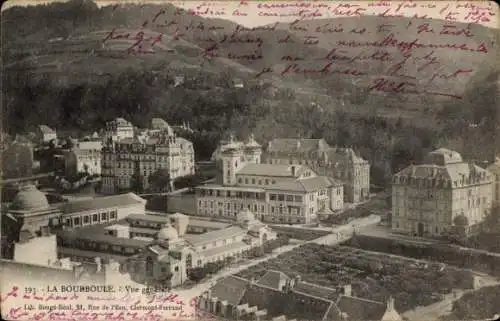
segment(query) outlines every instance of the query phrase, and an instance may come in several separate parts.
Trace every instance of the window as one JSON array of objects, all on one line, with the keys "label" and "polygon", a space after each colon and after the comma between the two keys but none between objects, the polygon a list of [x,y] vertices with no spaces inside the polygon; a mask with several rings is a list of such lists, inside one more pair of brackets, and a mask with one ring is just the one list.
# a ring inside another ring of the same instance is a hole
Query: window
[{"label": "window", "polygon": [[117,213],[117,211],[112,211],[110,215],[111,220],[112,219],[116,219]]},{"label": "window", "polygon": [[293,198],[294,199],[293,195],[286,195],[286,201],[289,202],[293,202]]},{"label": "window", "polygon": [[276,199],[276,194],[270,194],[269,197],[270,195],[270,200],[273,201],[277,200]]},{"label": "window", "polygon": [[238,184],[239,182],[241,184],[243,181],[240,177],[238,180]]},{"label": "window", "polygon": [[107,220],[107,213],[101,213],[101,220]]},{"label": "window", "polygon": [[301,204],[302,200],[302,196],[298,195],[296,195],[295,198],[295,202],[300,202]]},{"label": "window", "polygon": [[278,196],[278,201],[284,201],[284,195],[280,194]]},{"label": "window", "polygon": [[98,214],[93,214],[93,222],[97,222],[98,220]]},{"label": "window", "polygon": [[83,219],[83,223],[85,224],[90,222],[90,220],[89,216],[84,216]]},{"label": "window", "polygon": [[259,180],[258,183],[260,185],[262,185],[262,180]]},{"label": "window", "polygon": [[248,184],[248,178],[245,178],[245,184]]},{"label": "window", "polygon": [[252,179],[252,184],[255,185],[256,181],[255,179]]},{"label": "window", "polygon": [[79,225],[80,223],[80,219],[81,218],[77,217],[75,219],[74,217],[73,223],[74,221],[74,225]]},{"label": "window", "polygon": [[265,179],[265,185],[268,185],[269,184],[269,180],[267,179]]}]

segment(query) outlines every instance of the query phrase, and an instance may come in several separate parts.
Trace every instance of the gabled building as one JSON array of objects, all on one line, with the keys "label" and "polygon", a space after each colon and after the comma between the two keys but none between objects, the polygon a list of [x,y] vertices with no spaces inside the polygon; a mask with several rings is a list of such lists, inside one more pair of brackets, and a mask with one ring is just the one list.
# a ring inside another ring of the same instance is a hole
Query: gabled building
[{"label": "gabled building", "polygon": [[339,321],[343,320],[364,321],[370,320],[377,321],[399,321],[403,319],[395,309],[393,299],[389,298],[387,304],[354,296],[350,284],[337,289],[318,285],[301,280],[300,276],[290,277],[279,271],[267,271],[259,280],[250,280],[232,275],[221,279],[207,291],[200,296],[198,302],[198,308],[229,320],[269,320],[276,321],[299,320],[310,320]]},{"label": "gabled building", "polygon": [[[181,214],[176,214],[165,217],[157,217],[147,222],[147,226],[142,226],[140,231],[136,218],[131,219],[135,222],[125,228],[113,228],[117,231],[111,233],[117,236],[117,242],[126,241],[143,242],[145,250],[127,259],[124,268],[139,283],[163,282],[168,281],[171,286],[181,285],[187,280],[190,269],[203,267],[210,262],[223,261],[228,258],[239,258],[247,254],[251,249],[262,245],[266,242],[274,239],[278,236],[264,224],[257,220],[250,211],[243,211],[238,214],[236,222],[230,226],[200,234],[188,234],[189,217]],[[152,229],[154,239],[143,237],[128,239],[133,233],[141,232],[148,235]],[[158,225],[162,225],[160,229],[156,229]]]},{"label": "gabled building", "polygon": [[428,154],[425,158],[423,164],[409,166],[393,176],[392,183],[392,229],[397,232],[421,236],[438,236],[450,232],[456,228],[457,218],[460,222],[460,226],[469,231],[475,227],[490,213],[492,206],[492,173],[474,164],[464,162],[460,154],[444,148],[440,148]]},{"label": "gabled building", "polygon": [[319,215],[330,215],[343,208],[343,188],[342,183],[326,176],[319,176],[306,165],[261,164],[261,147],[251,136],[247,143],[236,142],[232,138],[225,144],[221,145],[220,154],[216,154],[218,170],[217,183],[201,185],[195,188],[195,196],[197,207],[197,213],[201,215],[232,218],[241,210],[246,208],[254,212],[261,221],[279,223],[309,223],[315,221]]},{"label": "gabled building", "polygon": [[101,158],[102,142],[98,140],[94,140],[92,141],[86,141],[76,142],[72,148],[64,153],[64,158],[66,175],[70,176],[79,173],[87,173],[91,175],[101,175]]},{"label": "gabled building", "polygon": [[194,149],[192,142],[177,136],[167,122],[155,117],[152,122],[152,128],[142,131],[138,136],[133,136],[133,127],[127,127],[132,129],[132,137],[128,133],[126,137],[119,139],[112,139],[105,143],[102,149],[102,167],[101,171],[102,181],[102,192],[108,194],[118,193],[123,190],[128,190],[136,188],[146,189],[150,187],[150,176],[160,169],[167,172],[170,180],[172,181],[180,177],[193,175],[195,171]]},{"label": "gabled building", "polygon": [[319,175],[324,175],[342,181],[344,185],[344,199],[346,202],[357,203],[368,199],[370,195],[370,164],[350,148],[342,148],[332,147],[323,139],[284,139],[278,138],[270,141],[263,155],[263,162],[270,164],[307,165]]}]

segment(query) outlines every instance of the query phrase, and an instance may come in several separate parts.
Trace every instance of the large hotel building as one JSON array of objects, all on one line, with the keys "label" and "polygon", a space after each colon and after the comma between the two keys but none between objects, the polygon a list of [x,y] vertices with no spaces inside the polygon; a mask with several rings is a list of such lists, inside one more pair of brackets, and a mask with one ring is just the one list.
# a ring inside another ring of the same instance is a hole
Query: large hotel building
[{"label": "large hotel building", "polygon": [[171,180],[181,177],[195,174],[194,153],[193,144],[189,141],[176,135],[172,129],[164,120],[156,118],[152,120],[152,128],[136,134],[133,125],[120,117],[114,121],[107,124],[106,140],[102,150],[102,167],[101,171],[102,181],[102,192],[110,194],[115,193],[132,188],[134,184],[139,184],[146,190],[149,186],[149,176],[160,169],[167,170]]},{"label": "large hotel building", "polygon": [[352,148],[344,148],[332,147],[323,139],[278,139],[270,140],[263,156],[263,162],[268,164],[307,165],[317,173],[323,175],[342,181],[344,185],[344,198],[346,202],[355,203],[361,202],[368,199],[370,195],[370,166],[369,162],[361,157]]},{"label": "large hotel building", "polygon": [[428,154],[423,164],[409,166],[393,176],[392,185],[392,227],[393,231],[422,236],[438,236],[451,230],[456,225],[458,216],[462,224],[468,231],[479,223],[490,213],[492,205],[492,174],[478,166],[464,162],[460,154],[456,152],[441,148]]},{"label": "large hotel building", "polygon": [[262,148],[251,136],[247,143],[236,142],[232,139],[220,151],[218,158],[219,175],[217,183],[201,185],[195,188],[195,196],[197,207],[197,213],[201,215],[232,218],[240,211],[245,208],[251,210],[259,220],[267,222],[282,223],[309,223],[315,221],[319,215],[329,215],[343,208],[343,187],[342,183],[326,176],[319,176],[306,165],[261,164]]}]

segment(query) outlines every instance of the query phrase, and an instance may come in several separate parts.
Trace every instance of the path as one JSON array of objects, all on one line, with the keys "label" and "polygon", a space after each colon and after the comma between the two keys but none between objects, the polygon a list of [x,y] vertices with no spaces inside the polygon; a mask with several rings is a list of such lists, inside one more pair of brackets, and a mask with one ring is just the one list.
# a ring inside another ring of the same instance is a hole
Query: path
[{"label": "path", "polygon": [[465,293],[472,292],[482,287],[495,285],[500,283],[500,282],[490,277],[484,277],[480,279],[484,280],[477,289],[463,290],[458,290],[446,295],[444,299],[440,301],[430,305],[423,307],[418,307],[412,310],[407,311],[402,315],[410,321],[431,320],[437,320],[446,315],[451,313],[453,307],[453,303],[461,298]]}]

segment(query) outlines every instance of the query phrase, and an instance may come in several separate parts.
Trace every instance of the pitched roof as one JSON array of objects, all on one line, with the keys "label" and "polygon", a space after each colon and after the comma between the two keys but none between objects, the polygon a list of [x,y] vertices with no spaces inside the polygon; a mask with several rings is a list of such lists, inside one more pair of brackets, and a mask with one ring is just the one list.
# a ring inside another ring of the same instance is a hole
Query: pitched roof
[{"label": "pitched roof", "polygon": [[271,152],[275,151],[280,152],[284,152],[295,151],[302,152],[316,150],[325,150],[331,147],[327,143],[324,139],[300,139],[302,138],[287,139],[277,138],[270,141],[268,144],[267,152]]},{"label": "pitched roof", "polygon": [[325,176],[316,176],[316,177],[294,180],[296,181],[290,181],[278,182],[275,184],[270,186],[266,186],[266,189],[271,190],[299,191],[306,192],[314,191],[319,189],[330,188],[328,187],[343,185],[338,181],[333,179]]},{"label": "pitched roof", "polygon": [[229,244],[201,251],[202,255],[206,257],[211,257],[219,254],[231,252],[239,249],[240,250],[246,250],[250,247],[247,243],[243,242],[239,241],[241,242],[232,242]]},{"label": "pitched roof", "polygon": [[384,314],[386,309],[385,304],[378,302],[361,298],[342,295],[337,302],[337,306],[340,311],[347,314],[349,321],[354,321],[380,320]]},{"label": "pitched roof", "polygon": [[123,238],[119,238],[114,236],[98,233],[91,233],[91,229],[81,228],[80,229],[64,230],[57,232],[57,236],[65,240],[79,240],[94,241],[100,243],[104,243],[114,245],[120,245],[133,247],[137,248],[141,248],[150,243],[145,241],[135,239]]},{"label": "pitched roof", "polygon": [[237,172],[237,175],[255,175],[262,176],[285,177],[298,177],[304,170],[309,169],[305,166],[301,165],[291,165],[269,164],[257,164],[251,163],[247,164]]},{"label": "pitched roof", "polygon": [[228,276],[217,281],[215,285],[211,288],[212,296],[217,298],[222,301],[226,301],[232,305],[238,305],[246,291],[249,281],[245,279],[235,276]]},{"label": "pitched roof", "polygon": [[315,284],[304,281],[297,282],[294,287],[294,290],[300,292],[325,299],[335,301],[337,300],[340,294],[336,289]]},{"label": "pitched roof", "polygon": [[236,226],[232,226],[227,228],[219,230],[216,230],[201,234],[188,234],[184,236],[185,240],[194,246],[197,246],[201,245],[222,239],[226,239],[243,234],[246,234],[246,230],[245,230],[240,227]]},{"label": "pitched roof", "polygon": [[270,287],[274,289],[281,290],[281,289],[280,285],[284,283],[286,281],[291,279],[281,271],[270,270],[272,271],[269,271],[257,281],[257,284],[266,286]]},{"label": "pitched roof", "polygon": [[41,132],[47,134],[52,134],[56,132],[53,129],[46,125],[40,125],[39,128]]},{"label": "pitched roof", "polygon": [[110,196],[93,198],[91,199],[81,200],[70,202],[65,203],[62,208],[64,214],[68,214],[72,213],[81,212],[99,209],[104,209],[108,208],[129,206],[134,205],[141,204],[145,204],[147,201],[133,193],[128,193],[126,194],[114,195]]},{"label": "pitched roof", "polygon": [[134,220],[144,221],[158,223],[169,223],[171,219],[167,216],[154,215],[142,214],[131,214],[124,219],[128,222]]},{"label": "pitched roof", "polygon": [[444,184],[445,186],[452,187],[465,184],[466,185],[477,182],[486,182],[490,180],[491,176],[488,171],[476,165],[462,162],[463,163],[451,163],[444,165],[427,164],[415,165],[411,165],[394,175],[395,178],[404,177],[408,179],[423,179],[431,181],[436,184]]}]

